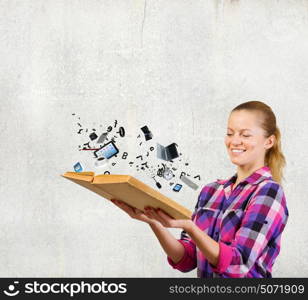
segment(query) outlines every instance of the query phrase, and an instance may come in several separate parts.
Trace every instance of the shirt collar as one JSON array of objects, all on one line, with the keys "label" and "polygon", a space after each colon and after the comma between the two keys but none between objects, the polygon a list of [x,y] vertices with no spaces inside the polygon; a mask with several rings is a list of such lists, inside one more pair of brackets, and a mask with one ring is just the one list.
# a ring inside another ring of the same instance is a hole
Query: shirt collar
[{"label": "shirt collar", "polygon": [[[254,185],[256,185],[266,179],[271,179],[272,177],[272,175],[269,167],[267,166],[263,166],[263,167],[255,171],[250,175],[239,183],[248,183]],[[232,183],[236,183],[235,182],[237,178],[237,174],[236,172],[233,176],[228,179],[224,180],[218,179],[217,180],[218,183],[224,185],[224,187],[226,187]]]}]

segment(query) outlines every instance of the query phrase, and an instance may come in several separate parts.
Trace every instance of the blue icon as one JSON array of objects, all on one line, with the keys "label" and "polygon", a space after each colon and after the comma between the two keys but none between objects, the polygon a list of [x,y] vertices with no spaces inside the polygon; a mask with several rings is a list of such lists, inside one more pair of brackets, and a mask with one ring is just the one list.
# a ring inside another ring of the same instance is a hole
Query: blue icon
[{"label": "blue icon", "polygon": [[112,141],[106,144],[101,148],[100,149],[95,151],[96,156],[99,158],[103,158],[108,159],[114,156],[119,153],[119,151],[118,149]]},{"label": "blue icon", "polygon": [[178,192],[181,190],[182,186],[181,184],[176,184],[173,189],[173,191]]},{"label": "blue icon", "polygon": [[82,172],[83,170],[83,168],[81,164],[79,163],[81,162],[79,162],[75,164],[74,167],[75,172]]}]

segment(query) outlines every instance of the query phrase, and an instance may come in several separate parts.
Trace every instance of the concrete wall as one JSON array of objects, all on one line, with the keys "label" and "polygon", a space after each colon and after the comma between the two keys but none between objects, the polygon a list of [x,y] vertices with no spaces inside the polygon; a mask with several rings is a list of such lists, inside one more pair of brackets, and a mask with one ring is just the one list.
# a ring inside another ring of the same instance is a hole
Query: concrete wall
[{"label": "concrete wall", "polygon": [[[81,139],[76,132],[76,119],[72,113],[80,117],[84,126],[107,126],[116,119],[126,128],[127,138],[123,147],[133,155],[137,152],[136,135],[141,126],[148,125],[157,140],[164,145],[177,142],[193,173],[200,173],[202,180],[200,185],[233,175],[236,169],[229,161],[223,142],[228,114],[235,105],[248,100],[262,100],[269,104],[276,114],[282,133],[282,142],[287,161],[285,189],[290,213],[289,221],[283,236],[281,252],[274,267],[273,276],[308,277],[308,209],[305,184],[307,164],[308,68],[308,1],[304,0],[239,0],[175,1],[145,0],[74,1],[64,0],[26,1],[0,0],[0,159],[0,204],[0,276],[151,277],[196,277],[196,270],[185,274],[172,269],[167,263],[166,257],[148,226],[130,219],[110,203],[61,178],[59,174],[72,169],[72,165],[83,155],[78,149]],[[163,192],[188,208],[193,209],[199,192],[187,188],[177,194],[164,187]],[[119,168],[122,173],[129,172],[153,186],[152,180],[126,165]],[[175,236],[179,237],[180,230],[170,230]]]}]

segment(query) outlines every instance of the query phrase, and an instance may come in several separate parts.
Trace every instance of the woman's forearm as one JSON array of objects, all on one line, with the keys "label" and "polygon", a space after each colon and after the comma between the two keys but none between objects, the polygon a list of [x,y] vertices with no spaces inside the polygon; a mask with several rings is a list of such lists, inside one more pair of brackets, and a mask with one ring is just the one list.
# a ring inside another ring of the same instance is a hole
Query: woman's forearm
[{"label": "woman's forearm", "polygon": [[153,223],[149,225],[155,234],[159,242],[167,255],[171,258],[174,263],[176,263],[180,261],[184,255],[185,251],[184,247],[167,229],[161,225],[159,224]]},{"label": "woman's forearm", "polygon": [[189,228],[185,228],[186,231],[191,238],[199,249],[207,259],[213,266],[217,266],[219,255],[219,244],[209,236],[200,229],[197,225],[192,222],[191,222],[188,227]]}]

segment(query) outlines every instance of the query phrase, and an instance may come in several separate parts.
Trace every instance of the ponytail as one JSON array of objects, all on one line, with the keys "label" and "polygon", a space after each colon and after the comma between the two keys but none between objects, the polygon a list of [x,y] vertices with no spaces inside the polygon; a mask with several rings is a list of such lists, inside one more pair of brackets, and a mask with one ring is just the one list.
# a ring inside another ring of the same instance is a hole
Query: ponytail
[{"label": "ponytail", "polygon": [[274,132],[275,140],[275,141],[273,146],[266,152],[265,159],[265,164],[270,168],[274,181],[275,181],[281,184],[283,178],[283,169],[286,165],[286,161],[285,157],[282,152],[281,141],[281,135],[280,131],[278,127],[277,126]]}]

